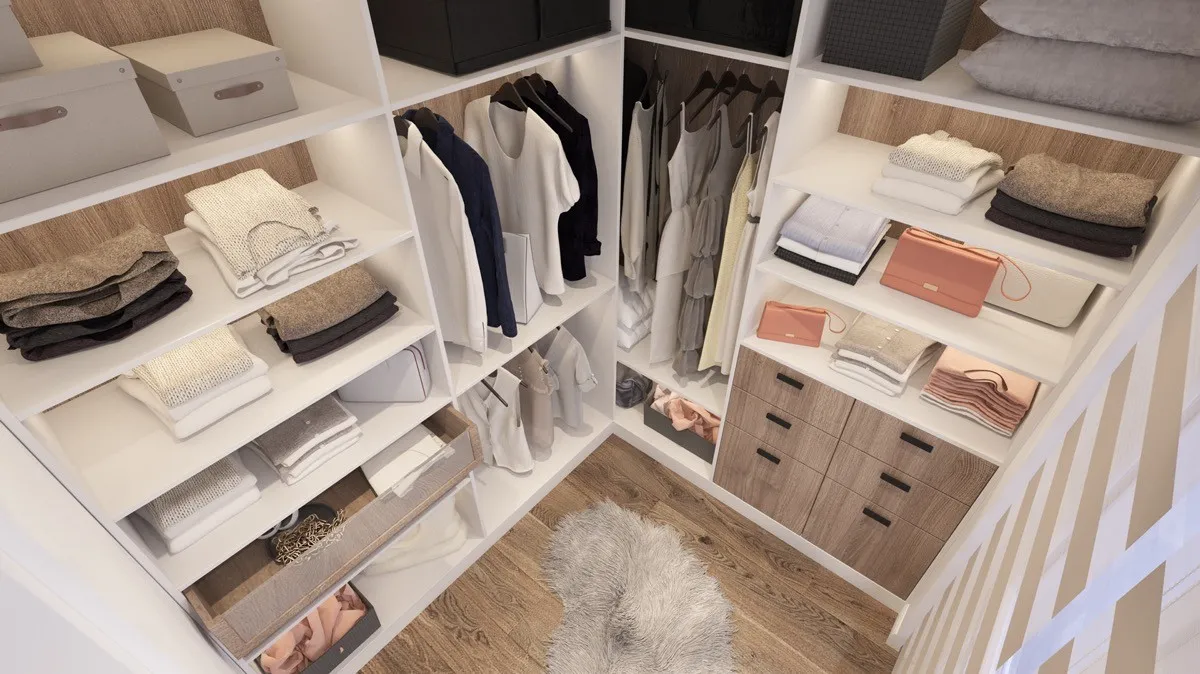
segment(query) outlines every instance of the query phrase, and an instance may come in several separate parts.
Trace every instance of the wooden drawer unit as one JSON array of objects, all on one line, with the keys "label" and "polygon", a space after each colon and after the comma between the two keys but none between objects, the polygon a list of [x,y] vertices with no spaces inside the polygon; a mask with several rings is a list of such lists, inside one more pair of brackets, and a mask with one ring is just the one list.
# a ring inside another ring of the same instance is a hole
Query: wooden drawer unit
[{"label": "wooden drawer unit", "polygon": [[806,423],[791,413],[767,403],[753,395],[735,388],[732,392],[725,422],[738,427],[746,433],[800,461],[824,475],[836,448],[838,439]]},{"label": "wooden drawer unit", "polygon": [[996,471],[996,466],[981,458],[909,425],[861,402],[856,402],[840,440],[927,484],[934,487],[964,504],[971,505]]},{"label": "wooden drawer unit", "polygon": [[835,437],[840,436],[854,402],[854,399],[748,348],[742,348],[737,365],[734,386],[786,411],[809,424]]},{"label": "wooden drawer unit", "polygon": [[797,533],[802,531],[822,481],[821,474],[787,455],[777,451],[738,428],[727,423],[723,431],[721,447],[718,453],[714,477],[714,482]]},{"label": "wooden drawer unit", "polygon": [[943,545],[942,541],[831,479],[825,479],[803,533],[804,537],[901,598],[907,598]]},{"label": "wooden drawer unit", "polygon": [[931,486],[843,442],[839,444],[826,477],[836,481],[841,485],[895,513],[900,517],[943,541],[947,540],[967,512],[968,507]]}]

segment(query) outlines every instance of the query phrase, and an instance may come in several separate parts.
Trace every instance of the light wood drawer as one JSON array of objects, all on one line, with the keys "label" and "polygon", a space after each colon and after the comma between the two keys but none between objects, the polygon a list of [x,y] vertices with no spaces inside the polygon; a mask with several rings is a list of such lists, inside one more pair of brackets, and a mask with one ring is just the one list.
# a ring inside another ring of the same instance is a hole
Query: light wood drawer
[{"label": "light wood drawer", "polygon": [[734,388],[732,393],[725,421],[738,427],[747,433],[807,465],[823,475],[826,471],[837,445],[837,439],[806,423],[799,418],[744,391]]},{"label": "light wood drawer", "polygon": [[736,427],[727,423],[723,431],[722,444],[717,456],[714,482],[797,533],[802,531],[822,481],[821,475],[793,458],[778,452]]},{"label": "light wood drawer", "polygon": [[941,541],[885,509],[830,479],[825,479],[803,533],[805,538],[900,597],[906,599],[944,544]]},{"label": "light wood drawer", "polygon": [[735,387],[751,393],[763,400],[784,410],[817,428],[836,437],[841,435],[852,406],[854,399],[748,348],[742,348],[740,352],[734,383]]},{"label": "light wood drawer", "polygon": [[995,472],[996,466],[981,458],[907,424],[861,402],[856,402],[841,440],[968,505],[973,503]]},{"label": "light wood drawer", "polygon": [[943,541],[947,540],[967,512],[968,507],[940,491],[889,465],[842,442],[838,447],[830,466],[827,476],[860,495],[892,511],[902,518]]}]

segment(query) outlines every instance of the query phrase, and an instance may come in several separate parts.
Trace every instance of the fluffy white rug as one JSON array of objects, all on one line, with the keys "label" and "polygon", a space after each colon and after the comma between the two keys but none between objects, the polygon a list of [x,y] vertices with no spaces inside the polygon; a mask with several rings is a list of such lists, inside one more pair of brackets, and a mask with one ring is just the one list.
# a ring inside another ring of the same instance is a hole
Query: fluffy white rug
[{"label": "fluffy white rug", "polygon": [[552,636],[547,660],[551,674],[650,673],[676,674],[733,673],[731,604],[724,596],[717,581],[706,573],[705,565],[680,545],[680,535],[675,529],[643,520],[639,515],[607,502],[563,518],[553,536],[543,568],[551,588],[564,603],[563,620]]}]

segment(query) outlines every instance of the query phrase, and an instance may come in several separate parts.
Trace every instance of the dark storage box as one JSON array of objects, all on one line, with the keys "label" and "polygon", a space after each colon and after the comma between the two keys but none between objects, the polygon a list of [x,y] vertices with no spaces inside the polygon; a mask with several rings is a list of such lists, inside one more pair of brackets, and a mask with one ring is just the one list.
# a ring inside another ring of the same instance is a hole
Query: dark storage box
[{"label": "dark storage box", "polygon": [[449,74],[466,74],[609,31],[611,23],[608,0],[368,0],[379,50],[383,55]]},{"label": "dark storage box", "polygon": [[918,80],[922,80],[954,57],[958,52],[974,7],[974,0],[832,0],[825,37],[823,62]]},{"label": "dark storage box", "polygon": [[669,418],[651,408],[651,404],[647,402],[643,406],[644,423],[650,428],[660,433],[705,461],[711,464],[715,453],[715,445],[709,443],[703,438],[690,430],[679,431],[674,428]]},{"label": "dark storage box", "polygon": [[[306,674],[330,674],[382,627],[376,611],[370,600],[353,583],[349,583],[350,587],[355,591],[366,607],[366,612],[360,620],[337,641],[319,658],[302,671]],[[262,670],[261,655],[256,662]]]},{"label": "dark storage box", "polygon": [[784,56],[791,53],[795,37],[801,4],[801,0],[628,0],[626,24],[631,27],[750,50]]}]

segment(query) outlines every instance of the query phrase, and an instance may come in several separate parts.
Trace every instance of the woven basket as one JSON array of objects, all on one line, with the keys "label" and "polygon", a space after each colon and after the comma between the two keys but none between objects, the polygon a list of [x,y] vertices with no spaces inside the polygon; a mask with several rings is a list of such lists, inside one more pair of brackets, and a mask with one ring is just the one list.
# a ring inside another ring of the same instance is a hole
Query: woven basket
[{"label": "woven basket", "polygon": [[832,0],[825,38],[825,49],[822,59],[827,63],[919,80],[923,79],[954,57],[961,43],[974,7],[974,0]]}]

